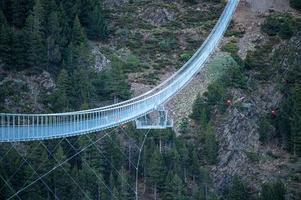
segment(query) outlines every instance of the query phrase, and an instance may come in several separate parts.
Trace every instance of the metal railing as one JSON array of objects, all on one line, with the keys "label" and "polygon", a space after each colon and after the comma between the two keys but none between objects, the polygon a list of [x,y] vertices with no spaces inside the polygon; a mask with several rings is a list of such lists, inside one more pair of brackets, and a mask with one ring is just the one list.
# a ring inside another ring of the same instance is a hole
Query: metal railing
[{"label": "metal railing", "polygon": [[231,20],[239,1],[240,0],[229,0],[221,16],[212,31],[203,44],[186,64],[171,77],[153,89],[139,96],[126,101],[108,106],[87,110],[63,113],[45,114],[20,114],[0,113],[0,142],[14,142],[19,141],[42,140],[56,138],[66,137],[94,132],[117,126],[134,120],[154,110],[159,106],[165,103],[182,89],[201,69],[218,44],[226,30]]}]

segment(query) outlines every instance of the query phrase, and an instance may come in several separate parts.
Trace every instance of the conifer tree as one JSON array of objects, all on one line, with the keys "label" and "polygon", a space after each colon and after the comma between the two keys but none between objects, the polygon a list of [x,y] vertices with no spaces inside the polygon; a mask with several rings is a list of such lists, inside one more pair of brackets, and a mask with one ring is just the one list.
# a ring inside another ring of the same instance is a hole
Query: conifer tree
[{"label": "conifer tree", "polygon": [[3,20],[3,24],[0,25],[0,59],[5,66],[7,68],[12,67],[13,63],[12,54],[13,38],[14,38],[12,29],[5,23],[5,20]]},{"label": "conifer tree", "polygon": [[126,80],[126,76],[123,71],[122,69],[122,65],[120,62],[116,61],[112,61],[112,68],[106,71],[106,74],[104,78],[106,82],[105,88],[111,97],[111,99],[115,99],[115,98],[123,100],[127,99],[130,97],[129,88],[130,90],[129,85]]},{"label": "conifer tree", "polygon": [[66,14],[66,18],[69,25],[72,25],[73,23],[73,21],[75,17],[78,13],[79,6],[78,4],[78,0],[63,0],[65,1],[61,1],[62,8],[63,8]]},{"label": "conifer tree", "polygon": [[[1,8],[0,6],[0,22],[1,26],[5,25],[6,27],[8,24],[7,20],[4,14],[2,9]],[[0,33],[1,35],[1,31]]]},{"label": "conifer tree", "polygon": [[26,21],[26,23],[23,31],[24,31],[23,35],[27,38],[25,43],[25,47],[27,51],[26,60],[25,62],[27,67],[41,68],[45,68],[46,65],[47,67],[47,54],[45,46],[44,36],[42,24],[42,19],[44,11],[42,6],[41,5],[39,0],[37,0],[35,7],[34,5],[33,13],[29,15]]},{"label": "conifer tree", "polygon": [[102,13],[101,7],[99,2],[94,0],[81,0],[80,3],[80,14],[79,16],[82,23],[87,33],[87,37],[92,40],[97,40],[104,39],[107,35],[107,27],[103,16]]},{"label": "conifer tree", "polygon": [[72,83],[69,76],[67,71],[64,69],[62,69],[59,74],[58,77],[57,84],[58,86],[56,91],[51,95],[50,99],[53,105],[53,110],[60,112],[70,110],[70,99],[72,94],[72,87],[71,89]]},{"label": "conifer tree", "polygon": [[12,68],[19,70],[25,69],[28,66],[26,65],[28,57],[27,56],[27,52],[30,50],[26,48],[26,35],[22,34],[22,32],[14,31],[12,31],[12,40],[11,45],[12,43],[11,50],[11,57],[9,57],[13,60],[10,62]]},{"label": "conifer tree", "polygon": [[207,128],[206,132],[204,134],[204,152],[206,160],[208,164],[215,164],[217,160],[218,152],[218,143],[214,133],[213,128],[209,125]]},{"label": "conifer tree", "polygon": [[148,172],[149,180],[152,185],[155,199],[158,197],[158,191],[160,192],[162,189],[164,183],[165,173],[166,173],[165,170],[164,162],[162,157],[158,150],[155,150],[151,156],[148,168]]},{"label": "conifer tree", "polygon": [[280,181],[275,181],[277,182],[267,183],[263,184],[262,187],[261,198],[259,199],[266,200],[283,200],[285,199],[285,195],[286,191],[284,184]]},{"label": "conifer tree", "polygon": [[248,200],[250,195],[249,195],[247,190],[244,184],[243,184],[238,176],[234,176],[234,177],[229,188],[228,189],[226,196],[226,199],[229,200]]},{"label": "conifer tree", "polygon": [[185,187],[181,179],[178,175],[173,172],[169,173],[168,174],[165,181],[165,185],[163,197],[164,200],[184,200],[188,199],[186,196]]},{"label": "conifer tree", "polygon": [[295,8],[299,10],[301,10],[301,0],[290,0],[290,5]]},{"label": "conifer tree", "polygon": [[30,12],[30,8],[31,10],[35,2],[34,0],[13,0],[11,6],[12,6],[12,10],[10,11],[12,16],[12,21],[13,25],[19,28],[22,28],[26,20],[26,19]]},{"label": "conifer tree", "polygon": [[[60,45],[60,37],[61,29],[58,20],[58,15],[56,11],[54,11],[50,13],[48,17],[48,21],[47,28],[48,26],[47,34],[48,32],[47,43],[47,51],[48,63],[55,67],[55,71],[56,71],[62,59],[62,57]],[[49,71],[49,70],[50,69],[46,70]]]},{"label": "conifer tree", "polygon": [[189,151],[189,158],[188,162],[189,170],[191,176],[193,180],[194,181],[195,181],[197,177],[198,177],[200,172],[199,159],[197,153],[196,147],[194,146],[190,146]]},{"label": "conifer tree", "polygon": [[87,30],[87,35],[89,39],[93,40],[97,40],[104,39],[107,35],[107,27],[104,18],[101,13],[103,13],[102,12],[99,6],[96,6],[92,12],[90,14],[90,20],[86,30]]},{"label": "conifer tree", "polygon": [[[61,199],[64,200],[71,199],[67,196],[69,196],[72,189],[70,180],[66,178],[66,176],[64,170],[65,169],[68,171],[70,171],[70,165],[68,162],[64,162],[64,164],[59,167],[55,170],[54,170],[52,174],[53,188],[56,196]],[[63,149],[61,146],[59,146],[53,156],[54,160],[58,161],[60,163],[64,161],[65,161],[66,157],[64,154]]]}]

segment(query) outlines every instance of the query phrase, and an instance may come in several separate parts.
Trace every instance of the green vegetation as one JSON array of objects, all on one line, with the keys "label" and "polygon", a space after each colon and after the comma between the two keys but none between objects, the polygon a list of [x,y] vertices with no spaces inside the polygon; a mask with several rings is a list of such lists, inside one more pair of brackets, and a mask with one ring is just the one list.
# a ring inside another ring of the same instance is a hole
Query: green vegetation
[{"label": "green vegetation", "polygon": [[261,117],[259,120],[259,139],[263,144],[270,140],[271,138],[271,124],[267,117],[265,116],[266,117]]},{"label": "green vegetation", "polygon": [[231,54],[237,54],[238,50],[239,50],[237,45],[235,41],[232,41],[226,44],[222,47],[222,50]]},{"label": "green vegetation", "polygon": [[[41,199],[54,198],[54,194],[62,199],[87,199],[85,198],[111,200],[114,194],[117,198],[126,200],[134,199],[134,191],[133,191],[135,172],[134,166],[132,163],[136,164],[138,153],[137,149],[133,148],[132,141],[138,144],[144,139],[143,131],[136,130],[131,126],[125,129],[134,141],[128,140],[121,135],[118,131],[101,140],[59,167],[55,170],[44,177],[23,192],[19,193],[19,197],[23,199]],[[212,185],[207,167],[201,167],[196,145],[190,141],[180,137],[176,137],[174,133],[170,130],[157,131],[152,130],[147,138],[141,159],[139,174],[139,184],[145,184],[146,190],[146,195],[150,195],[151,198],[188,200],[189,199],[203,199],[206,197],[213,199],[214,194],[210,189]],[[102,134],[98,135],[94,135],[75,137],[62,141],[56,140],[49,142],[33,142],[25,143],[24,147],[28,154],[26,158],[31,165],[26,164],[22,165],[22,157],[18,153],[19,149],[12,149],[9,154],[3,157],[0,162],[0,170],[2,179],[0,179],[1,191],[0,195],[1,199],[5,199],[14,193],[9,188],[9,186],[19,191],[28,180],[29,183],[39,177],[33,170],[34,168],[41,175],[45,173],[89,144],[93,141],[100,138]],[[8,145],[0,145],[0,154],[5,155],[10,146]],[[10,181],[8,187],[3,181],[16,173]],[[139,190],[139,194],[144,195],[143,190]],[[56,193],[51,193],[51,191],[56,191]],[[45,184],[52,190],[50,191]],[[198,185],[197,189],[194,185]],[[17,169],[21,166],[20,170]]]},{"label": "green vegetation", "polygon": [[301,10],[301,0],[290,0],[290,5],[294,8],[298,10]]},{"label": "green vegetation", "polygon": [[250,199],[250,195],[245,185],[238,176],[234,176],[228,188],[227,187],[224,193],[225,193],[224,195],[226,200],[246,200]]},{"label": "green vegetation", "polygon": [[300,84],[294,84],[290,87],[289,88],[288,93],[288,97],[282,104],[280,108],[280,112],[276,120],[276,124],[278,135],[282,140],[282,144],[283,144],[285,148],[295,155],[300,156],[301,154],[301,121],[300,117],[301,113],[301,88]]},{"label": "green vegetation", "polygon": [[286,191],[285,186],[281,181],[277,181],[275,182],[267,183],[262,185],[262,187],[261,198],[259,199],[266,200],[283,200],[285,199],[285,195]]},{"label": "green vegetation", "polygon": [[1,54],[0,58],[4,64],[6,69],[11,69],[22,70],[28,68],[33,68],[39,70],[46,70],[53,73],[57,73],[60,69],[65,68],[69,71],[74,70],[88,63],[87,55],[88,54],[86,34],[89,39],[104,39],[107,33],[105,22],[101,11],[99,2],[94,0],[82,0],[75,3],[70,0],[65,1],[31,0],[20,1],[16,0],[13,1],[5,0],[1,2],[0,15],[1,24],[0,39]]},{"label": "green vegetation", "polygon": [[[114,37],[121,39],[118,48],[128,47],[131,53],[125,56],[107,51],[108,56],[111,61],[111,66],[99,73],[90,68],[92,59],[89,52],[88,40],[104,40],[108,34],[102,9],[98,1],[92,0],[65,1],[55,0],[2,0],[0,6],[0,58],[6,70],[11,71],[33,70],[37,71],[46,70],[56,77],[56,87],[52,94],[46,94],[43,102],[50,112],[61,112],[88,108],[94,106],[95,101],[107,101],[113,99],[126,99],[130,97],[129,86],[126,80],[126,73],[136,72],[149,65],[144,63],[151,62],[154,70],[145,76],[147,82],[155,84],[158,72],[166,66],[187,62],[195,47],[200,46],[192,36],[179,33],[178,28],[211,28],[220,10],[218,6],[205,12],[197,12],[193,6],[178,22],[171,22],[159,28],[154,27],[144,20],[139,20],[128,13],[135,13],[136,6],[146,3],[174,10],[178,8],[171,3],[146,2],[132,1],[125,9],[127,14],[116,20]],[[297,156],[301,155],[301,111],[300,62],[299,49],[289,49],[273,52],[274,47],[282,38],[287,40],[295,35],[297,20],[288,15],[281,16],[276,14],[268,18],[261,30],[271,36],[277,36],[247,55],[245,62],[237,56],[238,48],[235,40],[230,41],[221,50],[230,53],[217,59],[211,64],[210,70],[217,72],[206,93],[198,96],[193,106],[193,112],[190,117],[195,125],[192,131],[188,119],[183,120],[180,129],[182,135],[177,137],[171,130],[150,131],[141,155],[141,161],[138,174],[140,195],[148,198],[172,200],[184,200],[219,199],[219,195],[213,186],[209,171],[219,160],[219,144],[214,122],[217,116],[227,115],[226,109],[240,107],[232,102],[233,90],[246,94],[256,86],[250,85],[249,79],[259,82],[273,78],[279,82],[279,87],[283,93],[283,101],[277,111],[277,115],[264,115],[259,118],[258,127],[260,141],[266,145],[275,135],[288,151]],[[131,139],[116,131],[56,168],[54,166],[78,152],[93,141],[100,138],[102,134],[74,137],[64,141],[30,142],[11,149],[9,145],[0,145],[0,199],[6,199],[25,185],[52,169],[53,171],[19,194],[20,199],[115,199],[133,200],[135,195],[133,190],[135,173],[135,166],[131,163],[136,161],[139,150],[134,148],[135,144],[141,144],[144,133],[130,126],[125,128]],[[237,200],[252,199],[248,186],[237,176],[233,176],[223,193],[222,199]],[[281,181],[263,184],[260,199],[283,199],[287,189]],[[1,86],[0,95],[0,110],[4,102],[4,97],[14,93],[12,85],[8,82]],[[256,152],[244,152],[251,163],[257,164],[262,157]],[[188,45],[184,53],[178,40],[181,36]],[[285,69],[280,65],[280,55],[288,57]],[[29,90],[21,84],[13,87],[23,91]],[[166,59],[164,54],[174,54],[176,58]],[[22,153],[30,163],[23,163]],[[136,24],[141,32],[132,29]],[[195,0],[186,0],[190,4],[195,4]],[[219,0],[207,0],[216,4]],[[37,175],[32,169],[37,169]]]},{"label": "green vegetation", "polygon": [[[95,0],[80,0],[75,2],[70,0],[63,1],[45,0],[27,0],[23,1],[13,0],[2,0],[0,10],[0,61],[6,71],[30,71],[34,74],[38,74],[42,71],[46,71],[56,78],[56,88],[52,94],[47,93],[37,100],[42,102],[50,112],[58,112],[76,110],[83,108],[95,107],[95,101],[105,101],[115,99],[123,100],[130,97],[129,85],[126,83],[127,77],[124,72],[132,71],[140,65],[139,59],[133,56],[128,58],[127,62],[122,62],[118,59],[112,59],[112,65],[102,73],[97,73],[92,69],[93,59],[88,43],[88,39],[93,40],[101,40],[105,39],[108,33],[102,11],[100,2]],[[6,88],[1,85],[1,90]]]},{"label": "green vegetation", "polygon": [[281,38],[283,39],[287,39],[291,38],[293,34],[297,29],[296,30],[297,27],[295,19],[290,15],[288,14],[283,14],[275,13],[268,17],[262,27],[262,31],[266,33],[270,36],[273,36],[277,35]]}]

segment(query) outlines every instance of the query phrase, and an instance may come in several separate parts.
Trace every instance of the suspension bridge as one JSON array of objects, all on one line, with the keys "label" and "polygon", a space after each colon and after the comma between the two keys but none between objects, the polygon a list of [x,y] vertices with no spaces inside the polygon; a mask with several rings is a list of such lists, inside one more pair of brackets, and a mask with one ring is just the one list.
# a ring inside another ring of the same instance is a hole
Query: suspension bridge
[{"label": "suspension bridge", "polygon": [[[94,109],[63,113],[39,114],[22,114],[0,113],[0,142],[13,142],[38,140],[39,141],[48,139],[63,138],[97,132],[121,125],[135,120],[137,128],[164,128],[172,126],[172,121],[168,119],[167,113],[164,109],[164,104],[176,95],[180,90],[186,86],[197,73],[201,70],[208,59],[218,45],[227,29],[240,0],[228,0],[227,4],[222,14],[210,34],[202,45],[190,59],[172,76],[151,90],[141,95],[120,103]],[[158,121],[154,124],[150,124],[145,116],[153,112],[158,112]]]}]

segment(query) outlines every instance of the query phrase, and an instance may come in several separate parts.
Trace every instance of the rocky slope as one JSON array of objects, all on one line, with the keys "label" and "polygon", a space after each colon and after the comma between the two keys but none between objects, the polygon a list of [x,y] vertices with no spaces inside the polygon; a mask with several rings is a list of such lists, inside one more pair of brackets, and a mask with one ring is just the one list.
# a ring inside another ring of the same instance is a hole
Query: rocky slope
[{"label": "rocky slope", "polygon": [[[274,109],[278,107],[283,98],[279,88],[272,78],[264,83],[259,83],[251,79],[253,85],[251,93],[243,90],[235,89],[230,90],[234,101],[238,101],[239,106],[230,107],[226,112],[226,116],[217,115],[214,121],[216,129],[216,133],[219,143],[219,161],[216,166],[212,166],[211,171],[216,188],[221,191],[226,187],[234,175],[238,175],[250,188],[255,193],[259,191],[262,184],[279,178],[285,180],[288,185],[288,190],[296,195],[300,195],[297,188],[301,185],[293,181],[291,182],[286,179],[291,174],[290,170],[295,171],[300,171],[300,166],[296,164],[291,164],[290,155],[285,151],[275,141],[263,146],[259,140],[259,127],[260,117],[264,115],[273,115]],[[222,46],[230,41],[237,41],[238,55],[244,59],[249,51],[254,51],[256,45],[263,45],[269,38],[261,32],[260,28],[266,17],[277,11],[278,12],[290,13],[294,15],[300,15],[289,7],[289,0],[264,1],[260,0],[242,0],[235,15],[233,25],[221,45]],[[212,76],[212,72],[208,73],[208,67],[199,75],[171,102],[170,111],[176,122],[176,129],[177,131],[181,121],[179,118],[186,118],[191,112],[191,106],[198,93],[203,93],[206,89],[207,85],[215,79],[206,78]],[[289,42],[290,47],[300,43],[298,37],[294,37]],[[274,49],[286,48],[287,43],[285,42],[281,45],[276,45]],[[282,66],[285,70],[285,61]],[[219,49],[216,54],[221,54]],[[284,57],[283,60],[288,60]]]}]

